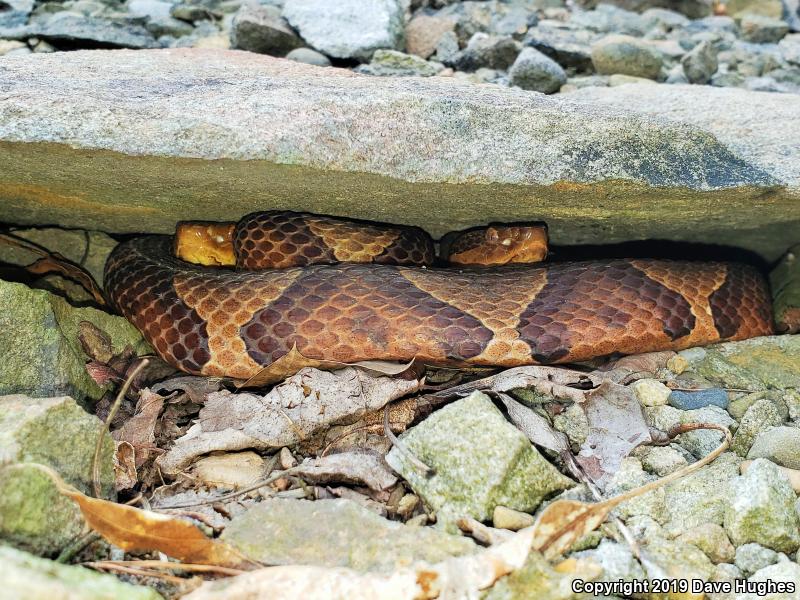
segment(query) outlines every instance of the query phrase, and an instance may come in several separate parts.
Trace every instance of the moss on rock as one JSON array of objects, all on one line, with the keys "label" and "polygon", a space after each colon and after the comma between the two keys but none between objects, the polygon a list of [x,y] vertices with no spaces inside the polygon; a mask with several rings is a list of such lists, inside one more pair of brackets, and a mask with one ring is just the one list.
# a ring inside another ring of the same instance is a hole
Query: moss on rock
[{"label": "moss on rock", "polygon": [[92,381],[85,369],[86,357],[78,340],[80,321],[89,321],[107,333],[111,338],[115,352],[119,352],[128,344],[141,353],[147,352],[149,347],[135,328],[123,318],[91,308],[75,308],[62,298],[41,290],[34,290],[24,285],[0,280],[0,344],[0,394],[25,394],[42,397],[58,395],[70,395],[79,400],[99,398],[104,391]]}]

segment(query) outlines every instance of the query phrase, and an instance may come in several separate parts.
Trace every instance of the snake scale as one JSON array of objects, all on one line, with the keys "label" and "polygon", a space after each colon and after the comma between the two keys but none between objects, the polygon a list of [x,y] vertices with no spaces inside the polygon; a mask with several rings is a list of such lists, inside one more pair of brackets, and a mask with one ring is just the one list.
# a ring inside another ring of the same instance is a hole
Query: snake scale
[{"label": "snake scale", "polygon": [[[170,236],[145,236],[120,243],[106,262],[105,289],[112,305],[140,330],[164,361],[187,373],[248,379],[295,348],[306,358],[347,363],[366,360],[410,361],[414,358],[435,366],[514,366],[581,361],[606,355],[680,349],[725,340],[737,340],[773,333],[770,297],[763,277],[754,268],[736,263],[625,259],[484,268],[427,268],[419,266],[433,260],[433,243],[416,228],[380,228],[303,214],[270,212],[250,215],[231,228],[237,268],[208,268],[176,259]],[[256,271],[266,263],[280,268]]]}]

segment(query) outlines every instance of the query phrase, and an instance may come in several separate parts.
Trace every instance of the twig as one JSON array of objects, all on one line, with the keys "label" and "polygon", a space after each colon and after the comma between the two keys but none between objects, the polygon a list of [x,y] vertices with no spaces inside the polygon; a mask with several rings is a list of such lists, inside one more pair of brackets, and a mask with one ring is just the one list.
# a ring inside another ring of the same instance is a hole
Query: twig
[{"label": "twig", "polygon": [[81,536],[67,547],[63,549],[54,562],[65,564],[68,563],[79,553],[89,545],[100,539],[100,535],[94,531],[90,531]]},{"label": "twig", "polygon": [[119,409],[124,398],[134,378],[148,365],[149,361],[146,357],[136,366],[132,372],[126,379],[119,391],[106,419],[101,425],[95,447],[92,466],[92,483],[94,496],[98,498],[101,496],[100,469],[100,457],[105,434],[107,433],[114,418]]},{"label": "twig", "polygon": [[531,388],[540,393],[564,400],[568,400],[579,403],[585,400],[585,390],[573,386],[588,384],[592,386],[598,386],[603,380],[600,376],[592,374],[563,368],[540,366],[530,366],[513,368],[485,378],[463,384],[429,395],[434,398],[444,398],[461,395],[465,395],[476,390],[491,390],[497,392],[506,392],[513,389],[526,388]]},{"label": "twig", "polygon": [[[602,494],[595,484],[585,473],[570,451],[567,449],[560,453],[562,459],[575,477],[585,485],[595,499],[600,502],[605,500]],[[632,553],[637,559],[641,559],[641,550],[639,545],[626,525],[619,517],[612,515],[611,517],[619,532],[630,548]]]},{"label": "twig", "polygon": [[277,480],[284,476],[292,474],[297,471],[297,466],[292,468],[275,472],[265,479],[258,483],[230,493],[200,501],[173,505],[157,506],[152,509],[156,511],[190,508],[207,505],[235,498],[248,493],[259,489]]},{"label": "twig", "polygon": [[239,575],[248,571],[223,566],[187,563],[172,562],[156,560],[105,560],[82,563],[87,566],[92,566],[96,568],[103,568],[107,566],[123,566],[138,567],[161,570],[177,570],[190,572],[209,573],[217,573],[222,575],[233,576]]},{"label": "twig", "polygon": [[726,427],[713,423],[692,423],[677,426],[670,431],[670,436],[674,437],[686,432],[701,429],[715,429],[724,433],[725,438],[716,449],[698,461],[687,466],[666,476],[604,501],[615,506],[623,502],[663,486],[693,473],[714,460],[728,448],[732,439],[732,435]]},{"label": "twig", "polygon": [[182,585],[186,583],[186,579],[170,575],[146,570],[119,564],[115,564],[110,561],[98,561],[92,562],[81,563],[85,566],[100,570],[114,571],[131,575],[142,577],[149,577],[159,579],[178,585]]},{"label": "twig", "polygon": [[384,433],[396,449],[416,468],[421,471],[427,476],[431,476],[436,472],[418,458],[411,452],[407,448],[394,434],[391,430],[389,420],[389,404],[384,406],[383,421]]}]

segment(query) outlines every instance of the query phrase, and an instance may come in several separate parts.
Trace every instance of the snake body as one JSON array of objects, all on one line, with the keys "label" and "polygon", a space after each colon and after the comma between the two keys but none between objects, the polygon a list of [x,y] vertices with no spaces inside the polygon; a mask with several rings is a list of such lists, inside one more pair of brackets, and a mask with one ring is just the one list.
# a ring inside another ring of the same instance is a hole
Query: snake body
[{"label": "snake body", "polygon": [[[347,363],[368,360],[410,361],[415,358],[427,364],[443,366],[487,365],[505,367],[580,361],[608,355],[682,349],[725,340],[737,340],[773,333],[771,304],[764,278],[752,267],[735,263],[624,259],[472,269],[423,268],[414,264],[429,259],[433,247],[400,230],[390,234],[332,231],[310,226],[304,215],[282,220],[284,231],[263,230],[264,219],[246,219],[235,235],[241,267],[259,267],[259,257],[296,255],[301,266],[256,271],[202,267],[174,258],[172,237],[150,236],[125,241],[113,251],[106,265],[105,288],[111,304],[139,329],[164,361],[187,373],[248,379],[295,348],[306,358]],[[366,255],[371,262],[351,263],[335,261]]]}]

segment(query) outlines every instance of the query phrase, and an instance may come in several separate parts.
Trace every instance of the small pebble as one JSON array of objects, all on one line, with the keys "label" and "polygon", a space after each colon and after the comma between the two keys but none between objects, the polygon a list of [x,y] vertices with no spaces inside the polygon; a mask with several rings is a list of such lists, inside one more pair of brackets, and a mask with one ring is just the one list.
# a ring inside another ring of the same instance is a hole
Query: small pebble
[{"label": "small pebble", "polygon": [[727,392],[719,387],[689,392],[675,390],[670,393],[668,397],[668,404],[681,410],[694,410],[708,406],[717,406],[723,409],[727,408],[729,401]]},{"label": "small pebble", "polygon": [[776,563],[780,557],[779,553],[756,543],[748,543],[738,547],[736,550],[734,564],[748,577],[758,570]]},{"label": "small pebble", "polygon": [[524,528],[533,525],[534,521],[534,517],[527,513],[515,510],[502,506],[495,506],[493,513],[493,524],[495,528],[506,529],[516,531]]},{"label": "small pebble", "polygon": [[692,348],[681,351],[678,355],[685,359],[688,364],[693,364],[701,362],[706,356],[707,352],[704,348],[696,347],[697,348]]},{"label": "small pebble", "polygon": [[403,496],[398,503],[397,510],[398,514],[403,518],[408,518],[418,506],[419,502],[419,498],[415,495],[410,493]]},{"label": "small pebble", "polygon": [[406,525],[411,526],[425,526],[428,522],[428,516],[423,513],[413,517],[407,521],[406,520]]},{"label": "small pebble", "polygon": [[279,460],[281,469],[285,470],[293,467],[297,465],[297,461],[294,457],[291,452],[287,447],[283,447],[280,452],[279,456]]},{"label": "small pebble", "polygon": [[688,361],[681,355],[677,354],[669,359],[667,363],[667,368],[674,373],[678,375],[682,374],[688,367],[689,365]]},{"label": "small pebble", "polygon": [[633,384],[634,391],[641,404],[647,407],[662,406],[667,404],[671,392],[669,388],[659,381],[652,379],[640,379]]}]

